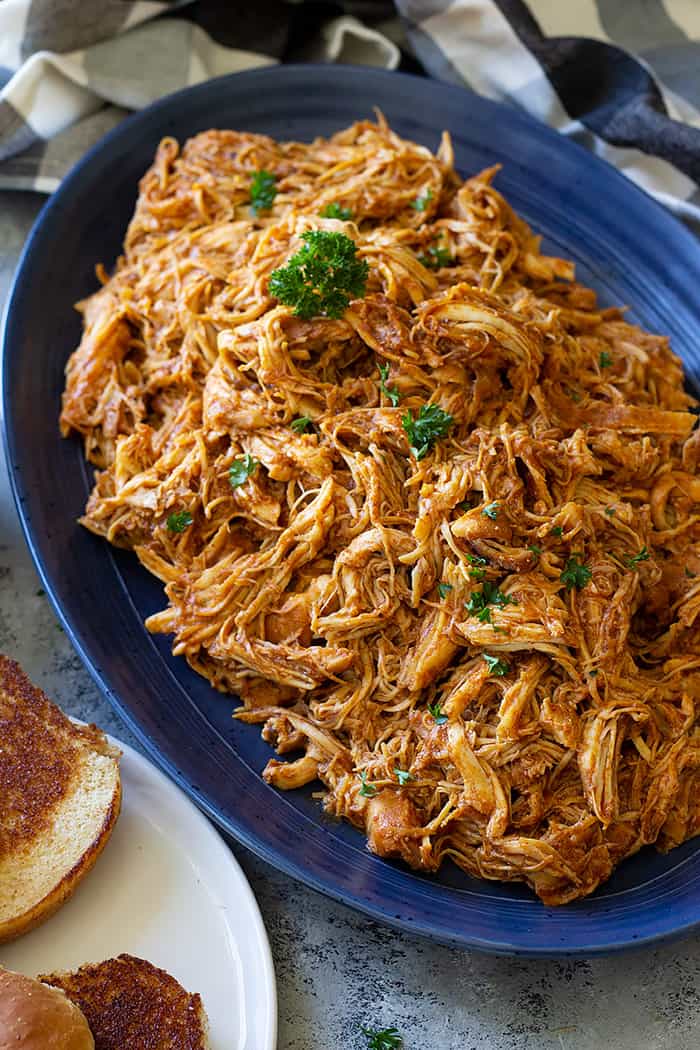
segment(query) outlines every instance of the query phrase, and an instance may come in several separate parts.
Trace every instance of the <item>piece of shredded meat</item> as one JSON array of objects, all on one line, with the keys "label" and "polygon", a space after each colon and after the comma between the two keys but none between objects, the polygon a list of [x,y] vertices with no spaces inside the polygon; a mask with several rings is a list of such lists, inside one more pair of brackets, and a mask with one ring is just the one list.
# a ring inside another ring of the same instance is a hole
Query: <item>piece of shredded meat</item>
[{"label": "piece of shredded meat", "polygon": [[[380,116],[309,144],[279,143],[260,135],[208,130],[183,145],[164,139],[146,176],[116,269],[82,305],[84,337],[68,363],[61,423],[63,434],[79,433],[98,472],[82,524],[135,554],[164,584],[168,607],[148,620],[148,629],[173,635],[173,648],[218,689],[243,698],[237,716],[262,728],[282,759],[271,759],[264,777],[280,789],[322,780],[327,810],[365,830],[372,850],[433,872],[448,857],[475,877],[526,881],[547,904],[562,904],[592,892],[621,860],[649,842],[666,851],[700,829],[700,482],[694,399],[684,392],[682,367],[664,337],[645,333],[576,282],[572,263],[541,254],[540,241],[494,188],[495,168],[463,180],[455,173],[447,135],[437,154],[395,135]],[[268,278],[300,247],[300,235],[309,228],[346,233],[370,268],[365,293],[338,318],[301,319],[269,295]],[[404,418],[429,403],[452,416],[452,426],[421,460],[411,453]],[[250,176],[261,169],[275,174],[277,195],[270,211],[251,214]],[[258,465],[244,484],[231,488],[228,469],[247,455]],[[348,220],[319,215],[333,202],[352,213]],[[182,514],[189,523],[176,532],[167,522]],[[289,425],[300,416],[311,420],[304,433]]]}]

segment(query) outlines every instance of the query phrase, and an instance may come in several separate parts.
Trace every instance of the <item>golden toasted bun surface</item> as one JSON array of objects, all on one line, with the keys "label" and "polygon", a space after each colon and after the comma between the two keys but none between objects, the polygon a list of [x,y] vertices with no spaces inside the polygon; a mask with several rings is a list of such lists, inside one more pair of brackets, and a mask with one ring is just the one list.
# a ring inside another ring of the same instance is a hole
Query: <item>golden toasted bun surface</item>
[{"label": "golden toasted bun surface", "polygon": [[46,983],[62,989],[71,1000],[79,1006],[87,1018],[95,1039],[96,1050],[123,1050],[137,1047],[143,1050],[205,1050],[208,1046],[206,1017],[200,996],[186,992],[175,978],[148,962],[123,953],[119,957],[97,964],[82,966],[76,973],[41,976]]},{"label": "golden toasted bun surface", "polygon": [[22,934],[44,920],[63,903],[94,864],[109,837],[118,816],[121,800],[118,754],[95,727],[76,727],[38,688],[34,687],[17,663],[0,654],[0,943]]},{"label": "golden toasted bun surface", "polygon": [[0,969],[0,1050],[94,1050],[94,1041],[86,1020],[80,1009],[67,998],[62,992],[23,975]]}]

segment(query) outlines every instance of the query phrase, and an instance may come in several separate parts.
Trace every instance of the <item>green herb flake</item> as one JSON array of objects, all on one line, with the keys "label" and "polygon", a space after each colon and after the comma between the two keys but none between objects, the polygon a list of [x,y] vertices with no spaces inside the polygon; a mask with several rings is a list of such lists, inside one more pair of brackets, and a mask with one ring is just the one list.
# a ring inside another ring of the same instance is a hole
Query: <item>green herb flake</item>
[{"label": "green herb flake", "polygon": [[469,577],[476,581],[480,582],[484,580],[486,576],[486,571],[482,568],[472,568],[469,572]]},{"label": "green herb flake", "polygon": [[528,550],[534,555],[537,560],[541,555],[543,553],[542,548],[536,545],[528,545]]},{"label": "green herb flake", "polygon": [[563,526],[554,526],[550,531],[550,535],[557,537],[562,537],[563,533]]},{"label": "green herb flake", "polygon": [[433,194],[431,189],[428,189],[424,194],[417,197],[411,203],[411,208],[419,212],[423,212],[427,209],[428,205],[433,198]]},{"label": "green herb flake", "polygon": [[585,565],[578,561],[578,557],[574,554],[568,560],[564,569],[560,575],[560,581],[566,585],[567,592],[573,589],[581,589],[587,585],[590,581],[592,576],[592,571]]},{"label": "green herb flake", "polygon": [[588,672],[589,677],[595,677],[599,674],[598,669],[594,669]]},{"label": "green herb flake", "polygon": [[260,170],[253,173],[250,186],[250,209],[256,217],[262,212],[269,211],[272,207],[275,198],[277,194],[275,175],[265,170]]},{"label": "green herb flake", "polygon": [[411,773],[409,772],[395,767],[393,771],[396,776],[400,786],[404,786],[408,783],[414,779]]},{"label": "green herb flake", "polygon": [[332,202],[325,206],[319,213],[319,217],[349,221],[353,219],[353,214],[350,209],[342,207],[339,202]]},{"label": "green herb flake", "polygon": [[401,397],[400,393],[394,387],[387,387],[387,380],[389,376],[390,368],[389,364],[379,364],[378,367],[380,375],[380,389],[390,401],[393,407],[397,407]]},{"label": "green herb flake", "polygon": [[453,590],[453,585],[446,583],[439,583],[437,586],[437,590],[439,595],[442,600]]},{"label": "green herb flake", "polygon": [[428,710],[437,725],[445,724],[448,720],[448,716],[443,713],[441,705],[439,701],[435,701],[434,703],[428,705]]},{"label": "green herb flake", "polygon": [[360,774],[361,786],[359,793],[362,797],[373,798],[377,793],[377,787],[372,783],[367,781],[367,774],[365,770]]},{"label": "green herb flake", "polygon": [[229,480],[232,490],[244,484],[247,479],[254,473],[258,465],[258,461],[253,458],[250,454],[246,454],[242,459],[235,459],[229,469]]},{"label": "green herb flake", "polygon": [[396,1028],[392,1027],[378,1030],[362,1027],[361,1031],[367,1039],[367,1050],[400,1050],[403,1046],[403,1040]]},{"label": "green herb flake", "polygon": [[614,507],[606,507],[604,512],[607,516],[611,518],[615,516],[616,510]]},{"label": "green herb flake", "polygon": [[599,367],[602,369],[607,368],[611,366],[613,362],[612,356],[606,351],[601,351],[599,358]]},{"label": "green herb flake", "polygon": [[423,404],[414,420],[410,408],[401,421],[408,438],[411,451],[417,460],[423,459],[433,447],[438,440],[446,436],[453,424],[453,417],[435,404]]},{"label": "green herb flake", "polygon": [[686,578],[691,579],[695,579],[698,575],[687,567],[686,566],[684,570]]},{"label": "green herb flake", "polygon": [[480,591],[476,591],[472,593],[466,605],[468,613],[477,617],[481,623],[491,623],[491,605],[502,607],[511,604],[517,604],[516,600],[504,593],[493,583],[489,581],[485,581]]},{"label": "green herb flake", "polygon": [[487,653],[481,653],[489,669],[489,674],[495,676],[504,676],[510,672],[510,665],[496,657]]},{"label": "green herb flake", "polygon": [[419,262],[427,268],[436,269],[448,266],[454,263],[454,259],[450,254],[449,250],[438,245],[432,245],[427,250],[427,254],[420,254],[418,257]]},{"label": "green herb flake", "polygon": [[298,434],[303,434],[311,427],[312,421],[310,417],[306,416],[300,416],[291,421],[290,426],[293,431]]},{"label": "green herb flake", "polygon": [[466,513],[472,509],[473,509],[471,501],[466,499],[458,504],[459,509]]},{"label": "green herb flake", "polygon": [[285,305],[292,307],[295,315],[307,319],[319,316],[340,318],[353,298],[360,298],[364,295],[369,268],[365,260],[357,258],[357,247],[354,241],[342,233],[318,230],[310,230],[302,234],[303,246],[283,267],[273,271],[268,282],[269,292]]},{"label": "green herb flake", "polygon": [[177,533],[183,533],[193,522],[193,518],[189,511],[185,510],[172,513],[167,519],[167,528],[170,532]]},{"label": "green herb flake", "polygon": [[481,511],[482,515],[486,516],[493,520],[497,519],[499,512],[500,506],[498,501],[495,501],[485,506]]},{"label": "green herb flake", "polygon": [[641,550],[635,555],[629,558],[625,559],[625,563],[628,568],[633,569],[641,562],[649,559],[650,555],[646,546],[643,546]]}]

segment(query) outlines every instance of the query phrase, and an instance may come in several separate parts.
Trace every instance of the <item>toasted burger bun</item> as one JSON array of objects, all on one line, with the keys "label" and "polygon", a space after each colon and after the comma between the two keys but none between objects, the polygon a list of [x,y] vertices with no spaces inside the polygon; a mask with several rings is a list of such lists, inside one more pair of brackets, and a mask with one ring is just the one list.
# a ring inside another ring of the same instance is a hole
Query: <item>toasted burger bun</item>
[{"label": "toasted burger bun", "polygon": [[0,969],[0,1050],[94,1050],[94,1041],[86,1020],[80,1009],[69,1000],[63,992],[20,974]]}]

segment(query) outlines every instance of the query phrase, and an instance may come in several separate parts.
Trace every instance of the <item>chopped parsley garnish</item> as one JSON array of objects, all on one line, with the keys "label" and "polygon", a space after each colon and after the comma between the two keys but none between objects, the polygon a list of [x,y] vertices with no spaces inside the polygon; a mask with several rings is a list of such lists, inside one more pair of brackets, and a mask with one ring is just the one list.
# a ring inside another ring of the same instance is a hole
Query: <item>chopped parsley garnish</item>
[{"label": "chopped parsley garnish", "polygon": [[365,770],[360,774],[361,786],[359,794],[364,797],[371,798],[375,796],[377,792],[377,787],[373,784],[367,781],[367,774]]},{"label": "chopped parsley garnish", "polygon": [[362,1027],[361,1030],[367,1039],[367,1050],[400,1050],[403,1046],[403,1040],[398,1031],[395,1027],[386,1028],[381,1030],[370,1029]]},{"label": "chopped parsley garnish", "polygon": [[496,584],[485,580],[480,591],[472,592],[466,607],[469,614],[474,615],[482,622],[490,622],[491,612],[489,606],[493,605],[502,607],[512,604],[517,604],[516,600],[501,591]]},{"label": "chopped parsley garnish", "polygon": [[614,507],[606,507],[604,512],[608,517],[612,517],[615,515],[616,511]]},{"label": "chopped parsley garnish", "polygon": [[684,572],[685,572],[685,576],[689,579],[695,579],[698,575],[687,567],[685,567]]},{"label": "chopped parsley garnish", "polygon": [[487,559],[479,556],[468,554],[467,558],[473,567],[468,571],[471,578],[478,581],[482,581],[485,577],[486,573],[483,567],[488,565]]},{"label": "chopped parsley garnish", "polygon": [[363,297],[369,270],[367,262],[357,258],[357,247],[354,241],[342,233],[318,230],[310,230],[302,234],[303,247],[287,261],[286,266],[273,271],[268,282],[269,292],[285,305],[293,307],[295,315],[307,319],[319,316],[340,318],[352,299]]},{"label": "chopped parsley garnish", "polygon": [[589,677],[595,677],[599,674],[598,669],[594,669],[588,672]]},{"label": "chopped parsley garnish", "polygon": [[440,597],[444,599],[447,595],[447,594],[453,590],[453,585],[446,583],[439,583],[437,586],[437,590]]},{"label": "chopped parsley garnish", "polygon": [[650,556],[646,546],[643,546],[641,550],[635,555],[625,560],[625,563],[628,568],[635,568],[639,562],[648,560]]},{"label": "chopped parsley garnish", "polygon": [[581,589],[588,584],[592,576],[592,571],[585,565],[578,561],[577,555],[573,555],[568,560],[564,569],[560,575],[560,581],[565,584],[568,592],[574,588]]},{"label": "chopped parsley garnish", "polygon": [[607,368],[611,366],[613,362],[612,356],[606,351],[601,351],[599,358],[599,368]]},{"label": "chopped parsley garnish", "polygon": [[271,210],[277,192],[275,175],[265,170],[260,170],[253,173],[250,188],[250,209],[256,217],[260,212]]},{"label": "chopped parsley garnish", "polygon": [[397,407],[401,397],[400,393],[393,387],[387,387],[387,381],[389,374],[390,368],[389,364],[379,364],[378,367],[380,375],[380,389],[391,402],[393,407]]},{"label": "chopped parsley garnish", "polygon": [[168,516],[167,521],[167,527],[170,532],[177,533],[183,533],[193,522],[193,518],[189,511],[183,510],[184,511],[175,512]]},{"label": "chopped parsley garnish", "polygon": [[487,664],[490,675],[499,676],[503,676],[509,673],[510,669],[510,665],[496,657],[487,653],[482,653],[483,658]]},{"label": "chopped parsley garnish", "polygon": [[258,461],[253,458],[250,454],[246,454],[242,459],[235,459],[229,469],[229,481],[232,488],[234,489],[244,484],[247,479],[254,473],[258,465]]},{"label": "chopped parsley garnish", "polygon": [[472,509],[472,504],[470,500],[465,499],[458,505],[460,510],[467,512]]},{"label": "chopped parsley garnish", "polygon": [[302,434],[308,430],[311,427],[312,421],[309,416],[300,416],[291,421],[290,428],[298,434]]},{"label": "chopped parsley garnish", "polygon": [[493,520],[496,520],[498,516],[500,507],[498,501],[494,501],[483,508],[481,513],[486,516]]},{"label": "chopped parsley garnish", "polygon": [[417,197],[411,203],[411,208],[420,212],[424,212],[427,208],[429,203],[433,197],[432,189],[428,189],[424,194]]},{"label": "chopped parsley garnish", "polygon": [[563,526],[554,526],[550,531],[550,535],[558,537],[562,537],[563,533]]},{"label": "chopped parsley garnish", "polygon": [[423,404],[420,409],[418,415],[414,420],[410,408],[402,419],[402,425],[407,434],[411,450],[418,461],[424,458],[439,439],[447,435],[453,423],[453,417],[435,404]]},{"label": "chopped parsley garnish", "polygon": [[400,785],[405,786],[406,784],[414,779],[410,772],[394,767],[394,772]]},{"label": "chopped parsley garnish", "polygon": [[541,547],[534,545],[529,545],[528,549],[534,556],[538,560],[543,552]]},{"label": "chopped parsley garnish", "polygon": [[448,716],[442,712],[442,708],[439,701],[436,701],[432,704],[428,704],[428,710],[437,725],[445,724],[448,720]]},{"label": "chopped parsley garnish", "polygon": [[569,393],[570,398],[576,403],[581,402],[582,396],[579,392],[575,390],[570,388]]},{"label": "chopped parsley garnish", "polygon": [[427,254],[422,254],[417,257],[424,267],[436,269],[450,265],[455,261],[448,250],[438,245],[432,245],[427,250]]},{"label": "chopped parsley garnish", "polygon": [[344,221],[348,221],[353,218],[353,214],[351,210],[343,207],[337,202],[332,202],[325,206],[319,213],[320,217],[336,219]]}]

